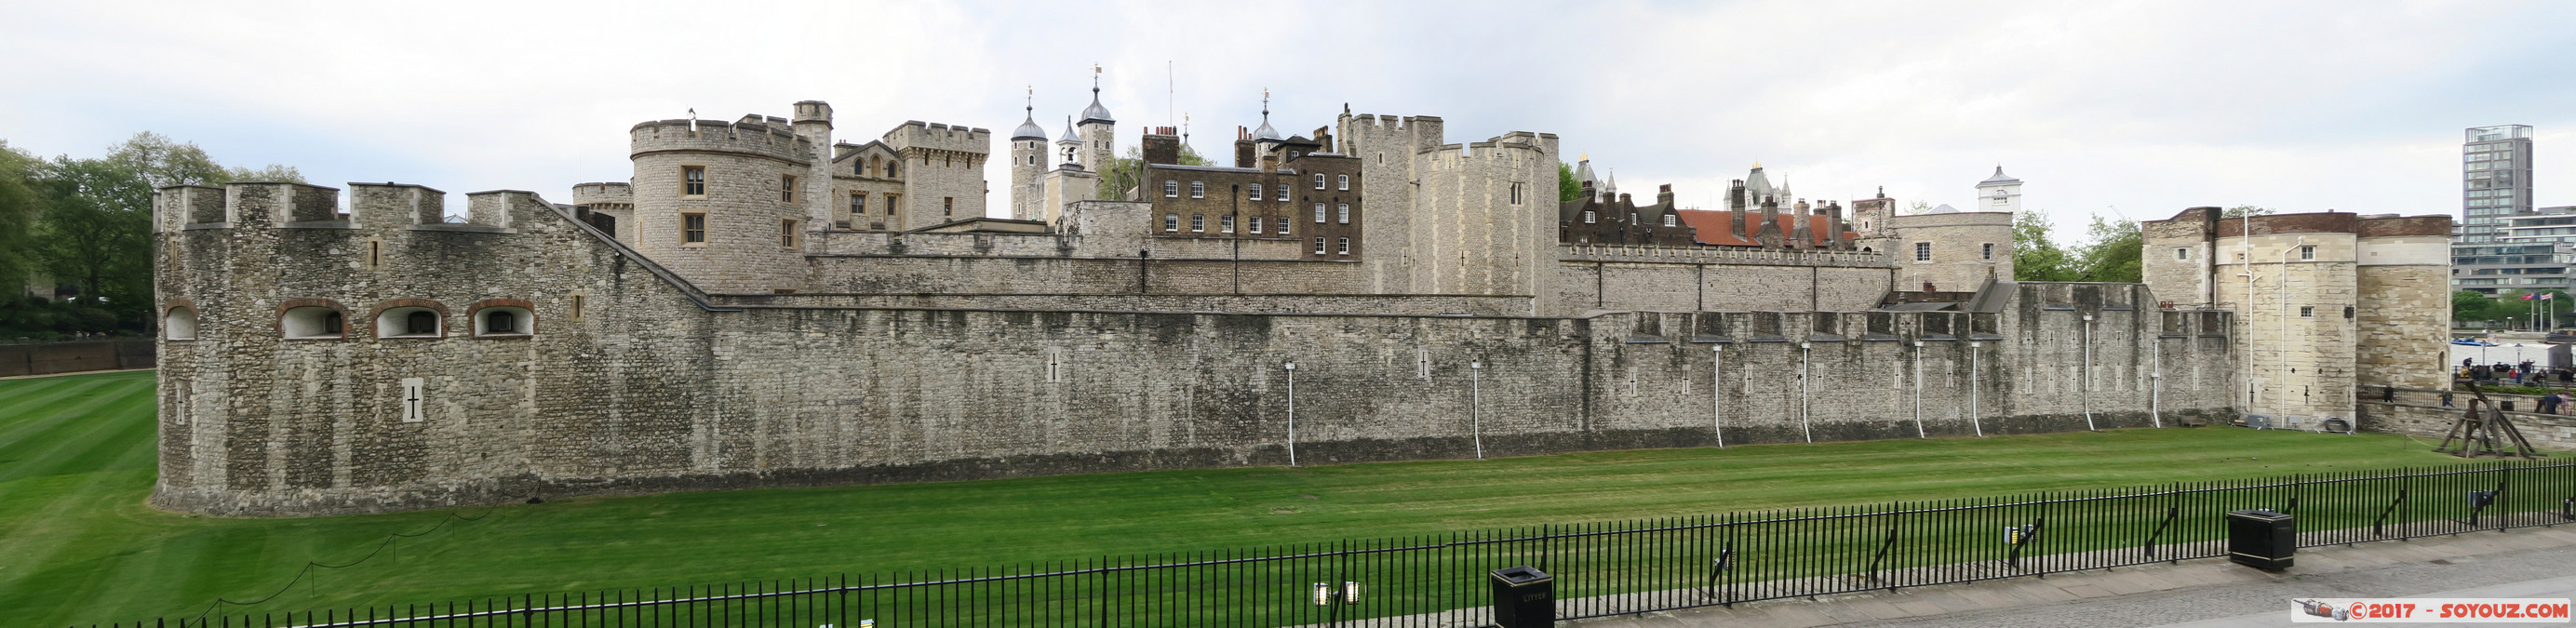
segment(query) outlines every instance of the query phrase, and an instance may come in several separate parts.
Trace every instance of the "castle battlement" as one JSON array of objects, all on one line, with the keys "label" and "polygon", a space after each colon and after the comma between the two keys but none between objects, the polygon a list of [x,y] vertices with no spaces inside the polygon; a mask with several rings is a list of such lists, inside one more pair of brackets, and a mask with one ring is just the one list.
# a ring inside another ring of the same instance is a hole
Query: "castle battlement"
[{"label": "castle battlement", "polygon": [[771,158],[801,166],[810,164],[814,153],[811,141],[801,136],[783,119],[765,118],[776,122],[753,121],[757,116],[746,116],[745,120],[732,124],[699,120],[663,120],[640,123],[630,129],[630,157],[670,152],[699,152],[736,154]]},{"label": "castle battlement", "polygon": [[988,154],[990,150],[990,130],[914,120],[906,122],[888,131],[883,137],[886,144],[898,151],[910,148],[921,148],[979,154]]}]

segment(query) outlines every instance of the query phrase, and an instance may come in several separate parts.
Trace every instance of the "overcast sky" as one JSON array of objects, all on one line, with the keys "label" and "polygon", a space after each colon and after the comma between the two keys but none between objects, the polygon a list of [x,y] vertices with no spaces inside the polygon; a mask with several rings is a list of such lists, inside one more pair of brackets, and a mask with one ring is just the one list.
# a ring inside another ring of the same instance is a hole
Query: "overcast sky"
[{"label": "overcast sky", "polygon": [[[2091,215],[2159,219],[2187,206],[2253,204],[2289,211],[2458,214],[2462,129],[2495,123],[2536,125],[2538,202],[2576,205],[2576,2],[2285,2],[1169,3],[671,3],[43,2],[0,0],[0,55],[12,61],[0,94],[1,139],[41,154],[89,156],[142,129],[198,143],[228,165],[292,164],[315,182],[400,181],[450,190],[531,189],[562,202],[575,182],[629,180],[625,129],[644,119],[790,114],[790,102],[819,98],[836,107],[839,137],[863,142],[908,119],[992,128],[1000,152],[1033,85],[1039,122],[1055,132],[1088,102],[1093,63],[1105,68],[1102,99],[1118,118],[1122,153],[1141,128],[1190,116],[1198,150],[1223,155],[1236,125],[1257,125],[1265,87],[1277,127],[1298,134],[1329,124],[1346,103],[1357,113],[1442,116],[1453,144],[1520,130],[1558,133],[1568,162],[1586,153],[1640,197],[1669,182],[1687,205],[1709,205],[1757,159],[1808,199],[1896,198],[1962,205],[1997,165],[2026,182],[2026,199],[2073,237]],[[1008,212],[1006,163],[989,170],[992,212]]]}]

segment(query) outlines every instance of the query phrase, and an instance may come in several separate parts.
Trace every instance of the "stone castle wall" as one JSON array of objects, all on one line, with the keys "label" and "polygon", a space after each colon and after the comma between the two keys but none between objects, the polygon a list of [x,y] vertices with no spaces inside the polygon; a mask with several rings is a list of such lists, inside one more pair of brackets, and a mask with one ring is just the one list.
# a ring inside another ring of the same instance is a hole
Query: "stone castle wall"
[{"label": "stone castle wall", "polygon": [[[164,217],[211,215],[230,221],[160,221],[160,298],[198,306],[199,340],[163,342],[161,475],[153,503],[181,511],[262,517],[371,512],[572,495],[1002,477],[1119,470],[1284,464],[1293,360],[1299,463],[1468,457],[1480,437],[1489,455],[1679,446],[1745,443],[2010,433],[2148,425],[2161,416],[2228,413],[2226,316],[2143,311],[2141,286],[2024,283],[2002,313],[1689,312],[1547,317],[912,309],[828,303],[826,296],[714,297],[523,191],[473,194],[475,225],[419,225],[417,208],[438,205],[422,187],[368,186],[346,220],[284,221],[333,214],[327,189],[275,184],[165,190],[157,207]],[[345,308],[353,324],[341,338],[281,340],[279,314],[297,306]],[[446,332],[431,338],[376,338],[372,311],[425,304],[440,311]],[[476,336],[468,312],[488,303],[522,304],[535,315],[534,335]]]}]

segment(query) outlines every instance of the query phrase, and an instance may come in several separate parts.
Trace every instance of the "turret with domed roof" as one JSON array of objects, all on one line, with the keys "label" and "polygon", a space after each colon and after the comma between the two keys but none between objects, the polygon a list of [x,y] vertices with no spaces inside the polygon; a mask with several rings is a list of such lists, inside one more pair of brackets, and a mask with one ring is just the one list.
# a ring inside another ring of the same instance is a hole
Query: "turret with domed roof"
[{"label": "turret with domed roof", "polygon": [[1079,160],[1085,167],[1096,171],[1105,167],[1115,155],[1115,120],[1108,109],[1101,104],[1099,84],[1101,69],[1095,64],[1095,82],[1092,101],[1082,112],[1077,126],[1081,145]]},{"label": "turret with domed roof", "polygon": [[1024,107],[1026,111],[1023,124],[1019,125],[1010,138],[1011,148],[1011,217],[1015,219],[1031,219],[1040,212],[1041,176],[1050,166],[1046,162],[1048,136],[1041,125],[1034,124],[1033,88]]}]

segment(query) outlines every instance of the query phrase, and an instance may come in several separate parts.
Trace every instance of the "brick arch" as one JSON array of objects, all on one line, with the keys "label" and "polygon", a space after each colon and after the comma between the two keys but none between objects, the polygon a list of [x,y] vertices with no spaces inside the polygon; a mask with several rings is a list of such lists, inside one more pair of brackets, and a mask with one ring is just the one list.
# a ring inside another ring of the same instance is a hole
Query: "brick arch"
[{"label": "brick arch", "polygon": [[[324,298],[299,298],[285,300],[279,304],[273,317],[274,332],[281,337],[285,336],[284,323],[284,316],[289,310],[306,307],[325,307],[339,312],[342,316],[341,339],[347,339],[357,326],[356,321],[351,318],[349,309],[333,300]],[[174,301],[185,301],[185,299],[174,299]]]},{"label": "brick arch", "polygon": [[172,298],[166,300],[160,311],[165,314],[171,309],[183,307],[193,310],[201,310],[191,300],[184,298]]},{"label": "brick arch", "polygon": [[[420,307],[430,309],[440,316],[440,337],[446,337],[450,326],[447,320],[452,314],[449,309],[434,300],[409,298],[397,298],[380,301],[371,310],[366,318],[366,324],[373,337],[384,337],[383,330],[375,328],[378,320],[384,312],[391,309],[409,307]],[[345,331],[349,326],[343,326]]]},{"label": "brick arch", "polygon": [[492,307],[515,307],[526,311],[529,318],[529,328],[532,336],[537,330],[538,319],[535,312],[536,309],[531,302],[523,299],[499,298],[490,298],[473,303],[467,308],[466,317],[469,326],[467,330],[470,336],[473,330],[474,320],[479,314],[481,310]]}]

